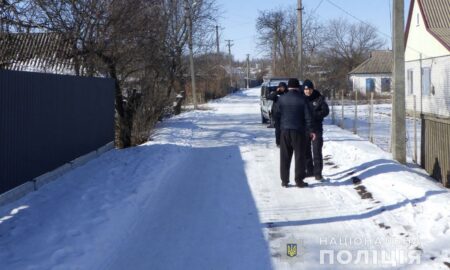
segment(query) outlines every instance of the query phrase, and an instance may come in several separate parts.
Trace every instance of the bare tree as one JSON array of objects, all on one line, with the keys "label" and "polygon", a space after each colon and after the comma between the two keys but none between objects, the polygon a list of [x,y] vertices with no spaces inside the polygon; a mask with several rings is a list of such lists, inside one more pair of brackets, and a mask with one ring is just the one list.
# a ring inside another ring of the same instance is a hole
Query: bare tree
[{"label": "bare tree", "polygon": [[380,49],[385,43],[379,36],[375,27],[365,23],[351,23],[344,19],[334,19],[329,22],[326,31],[326,48],[323,52],[323,66],[328,66],[328,87],[338,89],[345,89],[347,85],[347,74],[353,69],[364,61],[369,55],[372,50]]},{"label": "bare tree", "polygon": [[[346,20],[342,19],[331,20],[325,25],[320,22],[311,14],[303,20],[303,41],[305,77],[313,80],[322,88],[346,89],[347,83],[347,74],[369,56],[370,51],[381,48],[385,43],[378,35],[376,28],[366,23],[350,23]],[[297,66],[296,61],[297,57],[296,20],[296,8],[291,8],[284,10],[280,8],[272,10],[261,11],[257,19],[256,25],[260,48],[267,52],[266,56],[271,58],[273,75],[288,76],[295,76]]]},{"label": "bare tree", "polygon": [[[298,53],[297,46],[297,18],[296,9],[293,7],[285,10],[280,8],[273,10],[265,11],[261,11],[258,17],[256,25],[258,34],[259,46],[262,50],[273,51],[270,55],[272,62],[272,71],[273,75],[288,76],[295,76],[297,73],[297,59]],[[313,16],[307,16],[303,23],[303,37],[304,43],[303,49],[304,51],[306,67],[315,59],[317,53],[324,43],[323,27]],[[308,67],[305,72],[308,74]]]},{"label": "bare tree", "polygon": [[0,0],[0,70],[9,64],[10,64],[12,52],[10,46],[7,45],[11,39],[10,33],[12,29],[13,25],[12,23],[17,14],[13,4],[6,0]]},{"label": "bare tree", "polygon": [[14,31],[58,33],[66,44],[70,44],[70,49],[63,56],[71,61],[75,74],[82,76],[105,76],[115,80],[116,142],[117,147],[126,147],[140,143],[148,138],[148,131],[161,116],[175,96],[174,89],[178,92],[184,91],[186,32],[186,16],[185,1],[190,5],[189,11],[192,18],[197,51],[204,49],[213,44],[207,37],[214,32],[213,22],[216,9],[214,0],[130,0],[126,1],[102,0],[2,0],[1,25],[3,30],[6,21],[13,26]]},{"label": "bare tree", "polygon": [[[18,13],[15,23],[16,27],[25,27],[35,31],[55,32],[61,34],[67,43],[71,44],[71,51],[65,56],[73,60],[75,73],[79,75],[92,76],[106,76],[115,80],[115,104],[117,119],[116,146],[121,147],[127,147],[141,142],[141,136],[133,138],[133,131],[136,127],[138,112],[148,112],[159,117],[161,113],[161,108],[148,108],[148,100],[156,97],[149,87],[158,87],[158,93],[166,89],[161,81],[167,77],[165,60],[167,55],[164,46],[166,23],[164,17],[160,16],[162,12],[162,2],[158,0],[131,0],[127,1],[101,0],[30,0],[26,1],[17,1],[15,7]],[[160,107],[166,102],[160,100],[156,103]],[[148,119],[145,123],[152,123]]]},{"label": "bare tree", "polygon": [[270,56],[272,63],[272,71],[273,75],[281,75],[277,63],[279,47],[280,47],[279,43],[282,38],[283,29],[282,29],[285,25],[284,11],[281,9],[275,9],[277,10],[260,11],[257,19],[256,26],[257,31],[259,36],[258,39],[259,40],[258,45],[264,50],[271,53],[267,53],[266,56]]},{"label": "bare tree", "polygon": [[[163,15],[168,23],[165,43],[168,50],[168,58],[170,62],[169,85],[167,96],[171,96],[173,91],[178,93],[185,90],[186,81],[184,76],[187,72],[187,65],[184,58],[187,47],[187,30],[186,17],[190,15],[192,20],[195,51],[208,50],[213,44],[212,36],[215,29],[215,18],[217,11],[215,0],[163,0]],[[187,11],[186,7],[186,3],[189,8]],[[190,11],[190,14],[185,13]]]}]

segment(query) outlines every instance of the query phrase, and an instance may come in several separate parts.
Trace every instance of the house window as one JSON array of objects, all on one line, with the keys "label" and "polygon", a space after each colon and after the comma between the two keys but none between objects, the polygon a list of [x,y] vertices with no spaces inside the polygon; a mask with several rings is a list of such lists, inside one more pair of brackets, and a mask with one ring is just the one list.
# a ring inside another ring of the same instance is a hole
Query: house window
[{"label": "house window", "polygon": [[375,80],[372,78],[367,78],[366,81],[366,93],[369,93],[374,91],[375,89]]},{"label": "house window", "polygon": [[391,90],[391,79],[389,78],[382,78],[381,81],[381,91],[384,92],[390,92]]},{"label": "house window", "polygon": [[408,70],[407,71],[407,88],[408,94],[413,94],[413,71],[414,70],[410,69]]},{"label": "house window", "polygon": [[431,69],[428,67],[424,68],[422,68],[422,94],[423,96],[427,96],[430,95],[431,85]]},{"label": "house window", "polygon": [[419,13],[417,13],[416,18],[416,26],[419,26],[420,24],[420,17]]}]

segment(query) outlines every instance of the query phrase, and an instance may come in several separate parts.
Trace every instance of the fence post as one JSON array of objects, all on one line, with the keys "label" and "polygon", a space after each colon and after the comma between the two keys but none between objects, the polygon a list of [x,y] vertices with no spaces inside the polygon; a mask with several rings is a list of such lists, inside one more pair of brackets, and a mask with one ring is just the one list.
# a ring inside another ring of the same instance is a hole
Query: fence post
[{"label": "fence post", "polygon": [[416,95],[413,95],[413,108],[414,112],[413,116],[414,124],[414,152],[413,163],[414,161],[417,165],[417,121],[416,116],[417,118],[416,109]]},{"label": "fence post", "polygon": [[355,111],[354,115],[353,132],[355,134],[357,134],[357,122],[358,112],[357,114],[358,106],[358,90],[356,90],[355,93],[355,109],[354,107]]},{"label": "fence post", "polygon": [[344,128],[344,90],[341,90],[341,118],[342,116],[340,126],[343,130]]},{"label": "fence post", "polygon": [[335,120],[334,105],[334,101],[335,91],[333,88],[332,92],[331,99],[332,117],[332,123],[333,125],[335,124]]},{"label": "fence post", "polygon": [[369,114],[369,138],[371,143],[375,142],[374,141],[373,134],[373,110],[374,112],[373,103],[374,94],[372,91],[370,94],[370,107]]}]

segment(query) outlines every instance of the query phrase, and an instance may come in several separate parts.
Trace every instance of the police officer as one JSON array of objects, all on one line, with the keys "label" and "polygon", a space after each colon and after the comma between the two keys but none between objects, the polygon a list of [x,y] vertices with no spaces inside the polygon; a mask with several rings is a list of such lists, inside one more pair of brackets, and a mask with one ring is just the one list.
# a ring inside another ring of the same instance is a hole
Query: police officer
[{"label": "police officer", "polygon": [[295,181],[297,186],[301,188],[309,185],[304,182],[305,174],[305,146],[309,135],[314,141],[315,135],[313,132],[311,122],[311,112],[304,95],[300,91],[300,85],[298,79],[289,79],[288,84],[288,92],[278,98],[278,111],[276,115],[276,121],[279,121],[281,130],[280,149],[280,174],[283,187],[289,187],[289,173],[292,156],[295,152]]},{"label": "police officer", "polygon": [[329,113],[329,109],[328,105],[325,100],[325,97],[320,94],[320,92],[314,89],[314,85],[311,80],[306,79],[303,84],[303,90],[308,102],[308,104],[312,113],[312,122],[313,128],[316,132],[316,140],[308,140],[306,144],[306,176],[314,176],[316,180],[322,180],[323,159],[322,155],[323,139],[323,120]]},{"label": "police officer", "polygon": [[278,108],[278,99],[279,97],[287,92],[287,84],[284,82],[280,82],[277,88],[277,90],[270,93],[267,99],[271,100],[273,101],[272,110],[272,121],[273,125],[275,128],[275,132],[276,144],[278,148],[280,144],[280,142],[281,130],[279,121],[276,121],[275,116],[277,114]]}]

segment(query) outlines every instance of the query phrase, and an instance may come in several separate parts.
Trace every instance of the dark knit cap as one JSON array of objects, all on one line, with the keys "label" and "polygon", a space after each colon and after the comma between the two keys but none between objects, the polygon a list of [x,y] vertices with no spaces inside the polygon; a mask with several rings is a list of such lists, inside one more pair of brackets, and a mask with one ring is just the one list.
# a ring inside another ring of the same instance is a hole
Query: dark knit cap
[{"label": "dark knit cap", "polygon": [[313,82],[307,79],[303,82],[303,88],[306,88],[307,87],[311,89],[314,89],[314,85]]},{"label": "dark knit cap", "polygon": [[280,82],[278,86],[279,87],[283,87],[287,88],[287,86],[285,82]]},{"label": "dark knit cap", "polygon": [[295,78],[292,78],[288,80],[288,88],[300,88],[299,80]]}]

